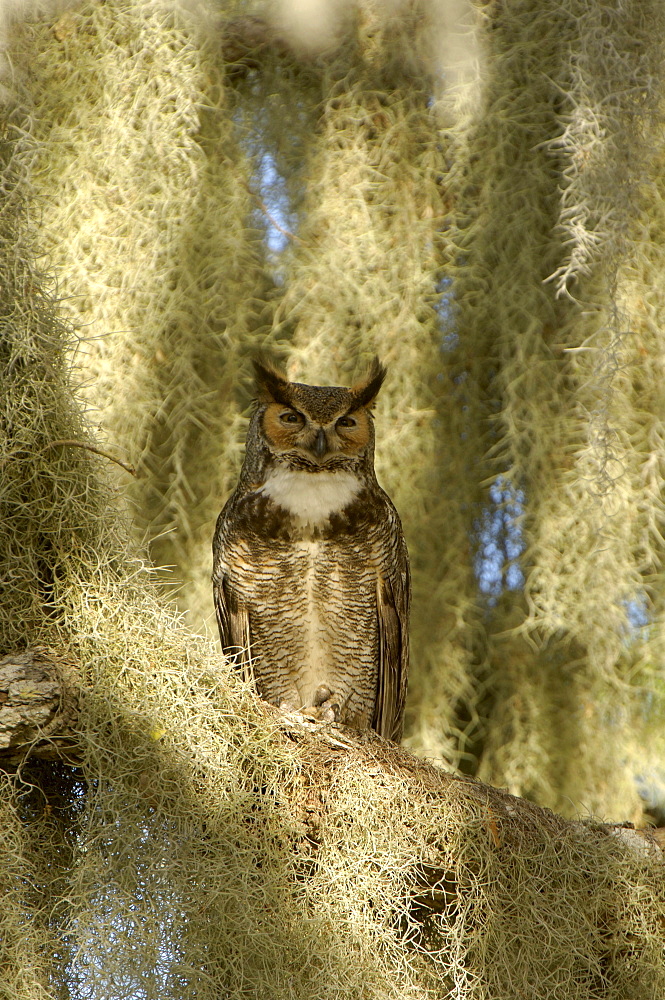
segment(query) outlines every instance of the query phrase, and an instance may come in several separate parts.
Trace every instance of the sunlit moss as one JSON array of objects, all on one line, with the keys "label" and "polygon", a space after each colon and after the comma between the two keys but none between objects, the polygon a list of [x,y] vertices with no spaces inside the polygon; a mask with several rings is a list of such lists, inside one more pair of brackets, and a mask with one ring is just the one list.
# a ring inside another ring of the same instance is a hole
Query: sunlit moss
[{"label": "sunlit moss", "polygon": [[[258,346],[277,349],[297,378],[342,383],[355,375],[377,351],[390,369],[377,411],[378,475],[402,514],[411,552],[414,584],[411,681],[406,738],[412,748],[505,784],[559,809],[640,816],[632,776],[641,722],[635,648],[627,640],[630,601],[645,600],[657,642],[662,599],[662,357],[659,295],[662,239],[659,112],[664,14],[660,0],[611,10],[577,0],[556,7],[524,1],[476,8],[483,72],[474,104],[448,92],[435,47],[440,26],[459,4],[386,10],[367,4],[341,14],[335,48],[321,55],[290,56],[280,41],[245,75],[224,71],[224,24],[259,9],[232,3],[191,8],[174,4],[88,3],[15,28],[12,55],[16,96],[29,111],[36,143],[30,162],[29,208],[58,279],[63,309],[81,338],[70,351],[99,440],[139,468],[135,483],[117,469],[117,504],[130,507],[136,533],[197,631],[210,625],[210,542],[213,524],[237,471],[248,405],[247,356]],[[501,482],[519,501],[522,587],[490,601],[478,586],[478,529],[494,508],[492,486]],[[605,718],[608,710],[616,736],[610,747],[583,721]],[[580,725],[561,725],[570,709],[556,691],[559,682],[574,698]],[[268,166],[280,182],[280,207],[266,190]],[[596,778],[601,769],[626,775],[615,787]],[[558,766],[564,756],[579,761],[573,770]],[[280,253],[270,246],[269,233],[279,233]]]},{"label": "sunlit moss", "polygon": [[[14,61],[20,109],[9,113],[3,132],[0,391],[1,639],[6,651],[43,641],[76,657],[86,674],[79,724],[82,759],[65,846],[51,781],[28,770],[3,782],[0,827],[2,988],[11,1000],[67,996],[173,998],[491,998],[535,995],[553,1000],[650,999],[663,993],[661,863],[535,811],[532,823],[503,829],[456,784],[447,796],[348,758],[336,770],[317,824],[305,829],[296,791],[316,801],[319,780],[206,638],[191,632],[156,581],[125,518],[128,506],[158,562],[176,562],[182,602],[197,625],[207,617],[208,535],[238,463],[246,398],[243,359],[259,341],[283,350],[294,376],[344,382],[378,352],[391,370],[377,411],[379,475],[403,514],[414,568],[414,658],[409,716],[411,744],[560,809],[637,814],[631,762],[658,763],[657,696],[644,693],[661,661],[662,321],[662,170],[652,118],[659,94],[660,4],[640,4],[634,19],[572,0],[556,9],[533,3],[483,5],[486,70],[479,114],[440,129],[436,78],[418,54],[428,24],[415,7],[383,17],[369,5],[334,58],[305,68],[268,59],[265,78],[227,87],[221,55],[164,4],[82,3],[58,22],[40,21],[17,28]],[[486,601],[477,589],[475,537],[499,477],[524,499],[525,586]],[[266,253],[261,203],[251,193],[258,136],[246,115],[263,100],[271,154],[289,189],[295,219],[277,270]],[[60,443],[98,441],[140,467],[138,483],[96,454]],[[610,110],[587,162],[583,107]],[[45,246],[60,287],[59,298],[36,270]],[[278,133],[293,105],[298,141],[285,143]],[[646,622],[631,630],[630,600],[645,607]],[[79,351],[62,315],[76,321]]]}]

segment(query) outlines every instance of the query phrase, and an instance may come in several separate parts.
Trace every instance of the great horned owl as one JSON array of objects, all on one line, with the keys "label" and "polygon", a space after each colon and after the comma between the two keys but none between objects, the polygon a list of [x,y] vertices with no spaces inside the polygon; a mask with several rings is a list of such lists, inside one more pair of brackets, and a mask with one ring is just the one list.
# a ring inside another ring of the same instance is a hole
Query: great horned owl
[{"label": "great horned owl", "polygon": [[301,710],[325,721],[337,721],[361,729],[370,728],[395,741],[401,736],[408,664],[409,562],[399,517],[390,499],[379,486],[374,471],[374,428],[371,410],[387,372],[377,358],[365,378],[350,388],[313,386],[291,382],[273,366],[255,361],[257,405],[249,426],[245,458],[238,485],[219,516],[213,542],[213,588],[222,647],[254,680],[261,698],[286,710]]}]

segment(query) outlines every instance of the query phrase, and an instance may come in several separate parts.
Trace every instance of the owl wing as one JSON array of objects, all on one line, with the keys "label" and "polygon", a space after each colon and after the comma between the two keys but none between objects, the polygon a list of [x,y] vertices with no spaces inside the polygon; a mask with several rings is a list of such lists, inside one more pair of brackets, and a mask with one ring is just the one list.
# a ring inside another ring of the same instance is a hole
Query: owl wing
[{"label": "owl wing", "polygon": [[222,647],[225,655],[236,658],[238,663],[242,662],[237,659],[243,651],[248,651],[250,639],[249,628],[249,617],[247,611],[239,608],[228,577],[224,575],[215,581],[214,588],[214,600],[217,620]]},{"label": "owl wing", "polygon": [[245,667],[249,659],[250,635],[248,610],[240,606],[227,565],[233,558],[233,546],[228,535],[226,520],[227,505],[219,516],[213,541],[213,592],[216,615],[222,648],[225,655],[233,659],[238,667]]},{"label": "owl wing", "polygon": [[377,605],[379,648],[379,656],[376,700],[372,728],[383,737],[396,741],[401,739],[407,683],[409,652],[408,643],[408,625],[410,598],[410,576],[407,550],[398,521],[396,527],[399,533],[396,557],[387,572],[379,576],[377,583]]}]

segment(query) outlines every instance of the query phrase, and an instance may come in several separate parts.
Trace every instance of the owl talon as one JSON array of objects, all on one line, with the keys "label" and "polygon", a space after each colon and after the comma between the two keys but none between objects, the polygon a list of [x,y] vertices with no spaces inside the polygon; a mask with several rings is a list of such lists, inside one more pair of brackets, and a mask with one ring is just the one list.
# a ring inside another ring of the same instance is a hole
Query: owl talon
[{"label": "owl talon", "polygon": [[339,703],[333,700],[333,692],[327,684],[323,683],[317,689],[314,696],[314,713],[316,718],[324,722],[339,722],[341,715],[341,707]]},{"label": "owl talon", "polygon": [[339,703],[328,700],[323,703],[318,703],[299,710],[300,714],[316,722],[322,722],[326,723],[339,722],[341,717],[341,708]]},{"label": "owl talon", "polygon": [[329,701],[320,706],[317,714],[319,719],[324,722],[340,722],[341,708],[339,704],[335,702]]},{"label": "owl talon", "polygon": [[321,706],[331,697],[332,693],[331,689],[325,684],[321,684],[317,689],[314,698],[314,706]]}]

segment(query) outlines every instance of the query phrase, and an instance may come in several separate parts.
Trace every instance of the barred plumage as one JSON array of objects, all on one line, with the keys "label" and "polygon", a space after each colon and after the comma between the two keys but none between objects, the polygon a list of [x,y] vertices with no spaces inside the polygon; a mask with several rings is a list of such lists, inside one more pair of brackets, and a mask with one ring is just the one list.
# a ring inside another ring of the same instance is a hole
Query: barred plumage
[{"label": "barred plumage", "polygon": [[245,672],[252,672],[260,697],[287,710],[299,710],[362,729],[371,728],[387,738],[400,739],[408,668],[408,618],[410,595],[408,556],[398,514],[377,481],[373,468],[374,430],[371,410],[386,373],[376,359],[366,378],[351,388],[310,386],[291,382],[273,367],[255,361],[257,406],[248,430],[245,460],[237,487],[219,516],[213,542],[213,587],[222,647]]}]

